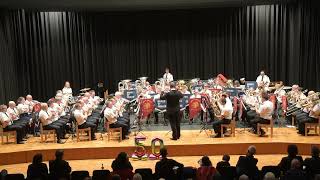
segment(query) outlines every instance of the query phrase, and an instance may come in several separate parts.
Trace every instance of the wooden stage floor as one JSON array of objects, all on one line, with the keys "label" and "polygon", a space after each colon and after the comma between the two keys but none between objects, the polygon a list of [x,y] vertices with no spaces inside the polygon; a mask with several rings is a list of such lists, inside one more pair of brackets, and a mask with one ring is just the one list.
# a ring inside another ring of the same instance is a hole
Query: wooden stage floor
[{"label": "wooden stage floor", "polygon": [[[148,137],[144,143],[148,152],[150,152],[151,141],[154,137],[158,137],[162,138],[169,151],[172,156],[182,156],[221,155],[227,153],[233,155],[237,155],[245,153],[249,145],[255,145],[257,148],[257,154],[286,154],[287,145],[293,143],[298,145],[300,154],[306,155],[310,155],[310,147],[313,145],[320,145],[320,136],[311,136],[305,137],[297,134],[295,128],[274,128],[274,134],[272,138],[268,137],[259,137],[241,128],[236,128],[236,137],[212,138],[207,136],[205,132],[200,133],[200,130],[183,130],[182,133],[181,139],[177,141],[170,140],[171,134],[166,131],[146,131],[142,132]],[[125,140],[120,143],[115,140],[108,141],[105,133],[103,140],[99,139],[100,135],[98,132],[96,135],[99,140],[91,141],[86,141],[76,142],[76,138],[72,139],[71,137],[67,139],[65,144],[49,143],[40,143],[40,137],[33,137],[29,138],[26,144],[8,144],[0,145],[1,149],[0,154],[0,165],[31,162],[33,155],[40,152],[44,155],[44,159],[48,160],[53,158],[56,149],[65,149],[65,158],[71,160],[94,159],[107,159],[114,158],[119,152],[124,151],[130,154],[135,150],[133,133],[128,140]]]}]

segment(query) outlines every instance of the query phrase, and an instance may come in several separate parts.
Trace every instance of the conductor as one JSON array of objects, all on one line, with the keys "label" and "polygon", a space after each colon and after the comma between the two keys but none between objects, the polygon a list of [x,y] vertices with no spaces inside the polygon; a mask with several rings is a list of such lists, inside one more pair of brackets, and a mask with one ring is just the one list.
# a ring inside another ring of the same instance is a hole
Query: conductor
[{"label": "conductor", "polygon": [[168,101],[167,102],[167,104],[166,109],[172,132],[172,136],[171,140],[176,140],[180,138],[180,123],[181,119],[180,112],[180,105],[179,100],[183,98],[183,94],[175,89],[175,85],[172,81],[170,84],[170,90],[169,92],[164,94],[162,91],[160,98],[160,99]]}]

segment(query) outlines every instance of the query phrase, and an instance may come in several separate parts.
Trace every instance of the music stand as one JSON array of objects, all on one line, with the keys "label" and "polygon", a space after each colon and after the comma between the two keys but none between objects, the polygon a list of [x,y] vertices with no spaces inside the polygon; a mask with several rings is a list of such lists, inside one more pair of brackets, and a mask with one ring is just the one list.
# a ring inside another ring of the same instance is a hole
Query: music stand
[{"label": "music stand", "polygon": [[[200,126],[201,124],[201,130],[200,128],[199,134],[200,134],[204,131],[208,137],[211,136],[207,133],[208,129],[210,131],[208,128],[208,110],[207,108],[205,112],[204,110],[205,116],[203,120],[202,119]],[[203,94],[201,97],[201,103],[203,107],[203,101],[206,101],[206,98],[209,98],[205,96],[208,96],[206,95],[204,96]],[[210,103],[209,101],[208,103]],[[204,108],[206,108],[205,106]]]},{"label": "music stand", "polygon": [[156,99],[155,102],[155,110],[156,110],[160,113],[162,113],[164,117],[163,118],[163,125],[168,126],[168,124],[165,118],[164,112],[165,114],[166,110],[166,106],[167,104],[166,100]]},{"label": "music stand", "polygon": [[245,89],[254,89],[255,90],[258,86],[258,85],[256,81],[246,81],[245,84]]}]

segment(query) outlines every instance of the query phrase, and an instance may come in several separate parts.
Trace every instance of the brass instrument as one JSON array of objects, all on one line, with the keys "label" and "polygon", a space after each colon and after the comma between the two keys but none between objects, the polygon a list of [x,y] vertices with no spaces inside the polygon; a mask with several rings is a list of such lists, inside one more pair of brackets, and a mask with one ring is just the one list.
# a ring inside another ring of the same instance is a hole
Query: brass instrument
[{"label": "brass instrument", "polygon": [[320,103],[320,99],[318,98],[311,98],[314,97],[318,97],[320,94],[320,92],[316,92],[318,93],[315,93],[309,96],[305,99],[303,99],[303,100],[296,103],[292,106],[289,107],[287,111],[286,116],[290,116],[291,115],[297,111],[302,109],[305,108],[311,108],[318,103]]}]

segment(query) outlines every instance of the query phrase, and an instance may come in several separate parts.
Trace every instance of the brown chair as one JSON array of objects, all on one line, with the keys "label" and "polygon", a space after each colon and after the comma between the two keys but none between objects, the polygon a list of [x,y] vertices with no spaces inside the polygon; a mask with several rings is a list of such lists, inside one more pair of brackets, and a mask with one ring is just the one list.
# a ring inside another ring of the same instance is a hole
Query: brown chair
[{"label": "brown chair", "polygon": [[53,142],[57,142],[57,137],[56,132],[53,128],[53,130],[44,130],[43,127],[42,123],[40,123],[40,133],[41,143],[46,142],[47,142],[47,141],[50,137],[51,134],[53,137]]},{"label": "brown chair", "polygon": [[119,138],[119,142],[123,141],[122,140],[122,127],[116,128],[110,128],[110,124],[106,118],[105,119],[105,127],[107,132],[108,140],[109,142],[112,136],[114,136],[114,132],[115,133],[119,134],[117,138],[114,139],[117,139]]},{"label": "brown chair", "polygon": [[[314,130],[316,135],[320,135],[320,117],[318,117],[318,122],[312,123],[305,123],[305,136],[306,136],[308,135],[308,131],[313,130]],[[318,133],[318,129],[319,127],[319,131]]]},{"label": "brown chair", "polygon": [[230,123],[231,124],[222,124],[221,127],[221,137],[224,137],[223,129],[226,128],[228,129],[229,128],[231,129],[231,133],[232,137],[235,137],[235,132],[236,124],[235,117],[233,117]]},{"label": "brown chair", "polygon": [[4,144],[4,136],[6,136],[6,140],[8,144],[9,142],[10,136],[13,136],[14,138],[14,142],[16,145],[17,141],[16,139],[17,135],[16,131],[5,131],[5,133],[1,124],[0,126],[0,130],[1,140],[1,144]]},{"label": "brown chair", "polygon": [[274,124],[273,119],[272,117],[270,120],[270,123],[268,124],[262,124],[258,123],[257,126],[257,134],[260,135],[261,134],[260,129],[261,128],[265,128],[266,130],[266,132],[268,132],[268,128],[270,128],[270,136],[272,139],[273,135],[273,126],[274,126],[273,122]]},{"label": "brown chair", "polygon": [[80,135],[88,133],[89,135],[88,134],[88,139],[90,142],[92,138],[91,135],[91,128],[90,127],[81,129],[78,128],[78,124],[77,121],[75,125],[76,127],[77,141],[78,143],[80,140]]}]

